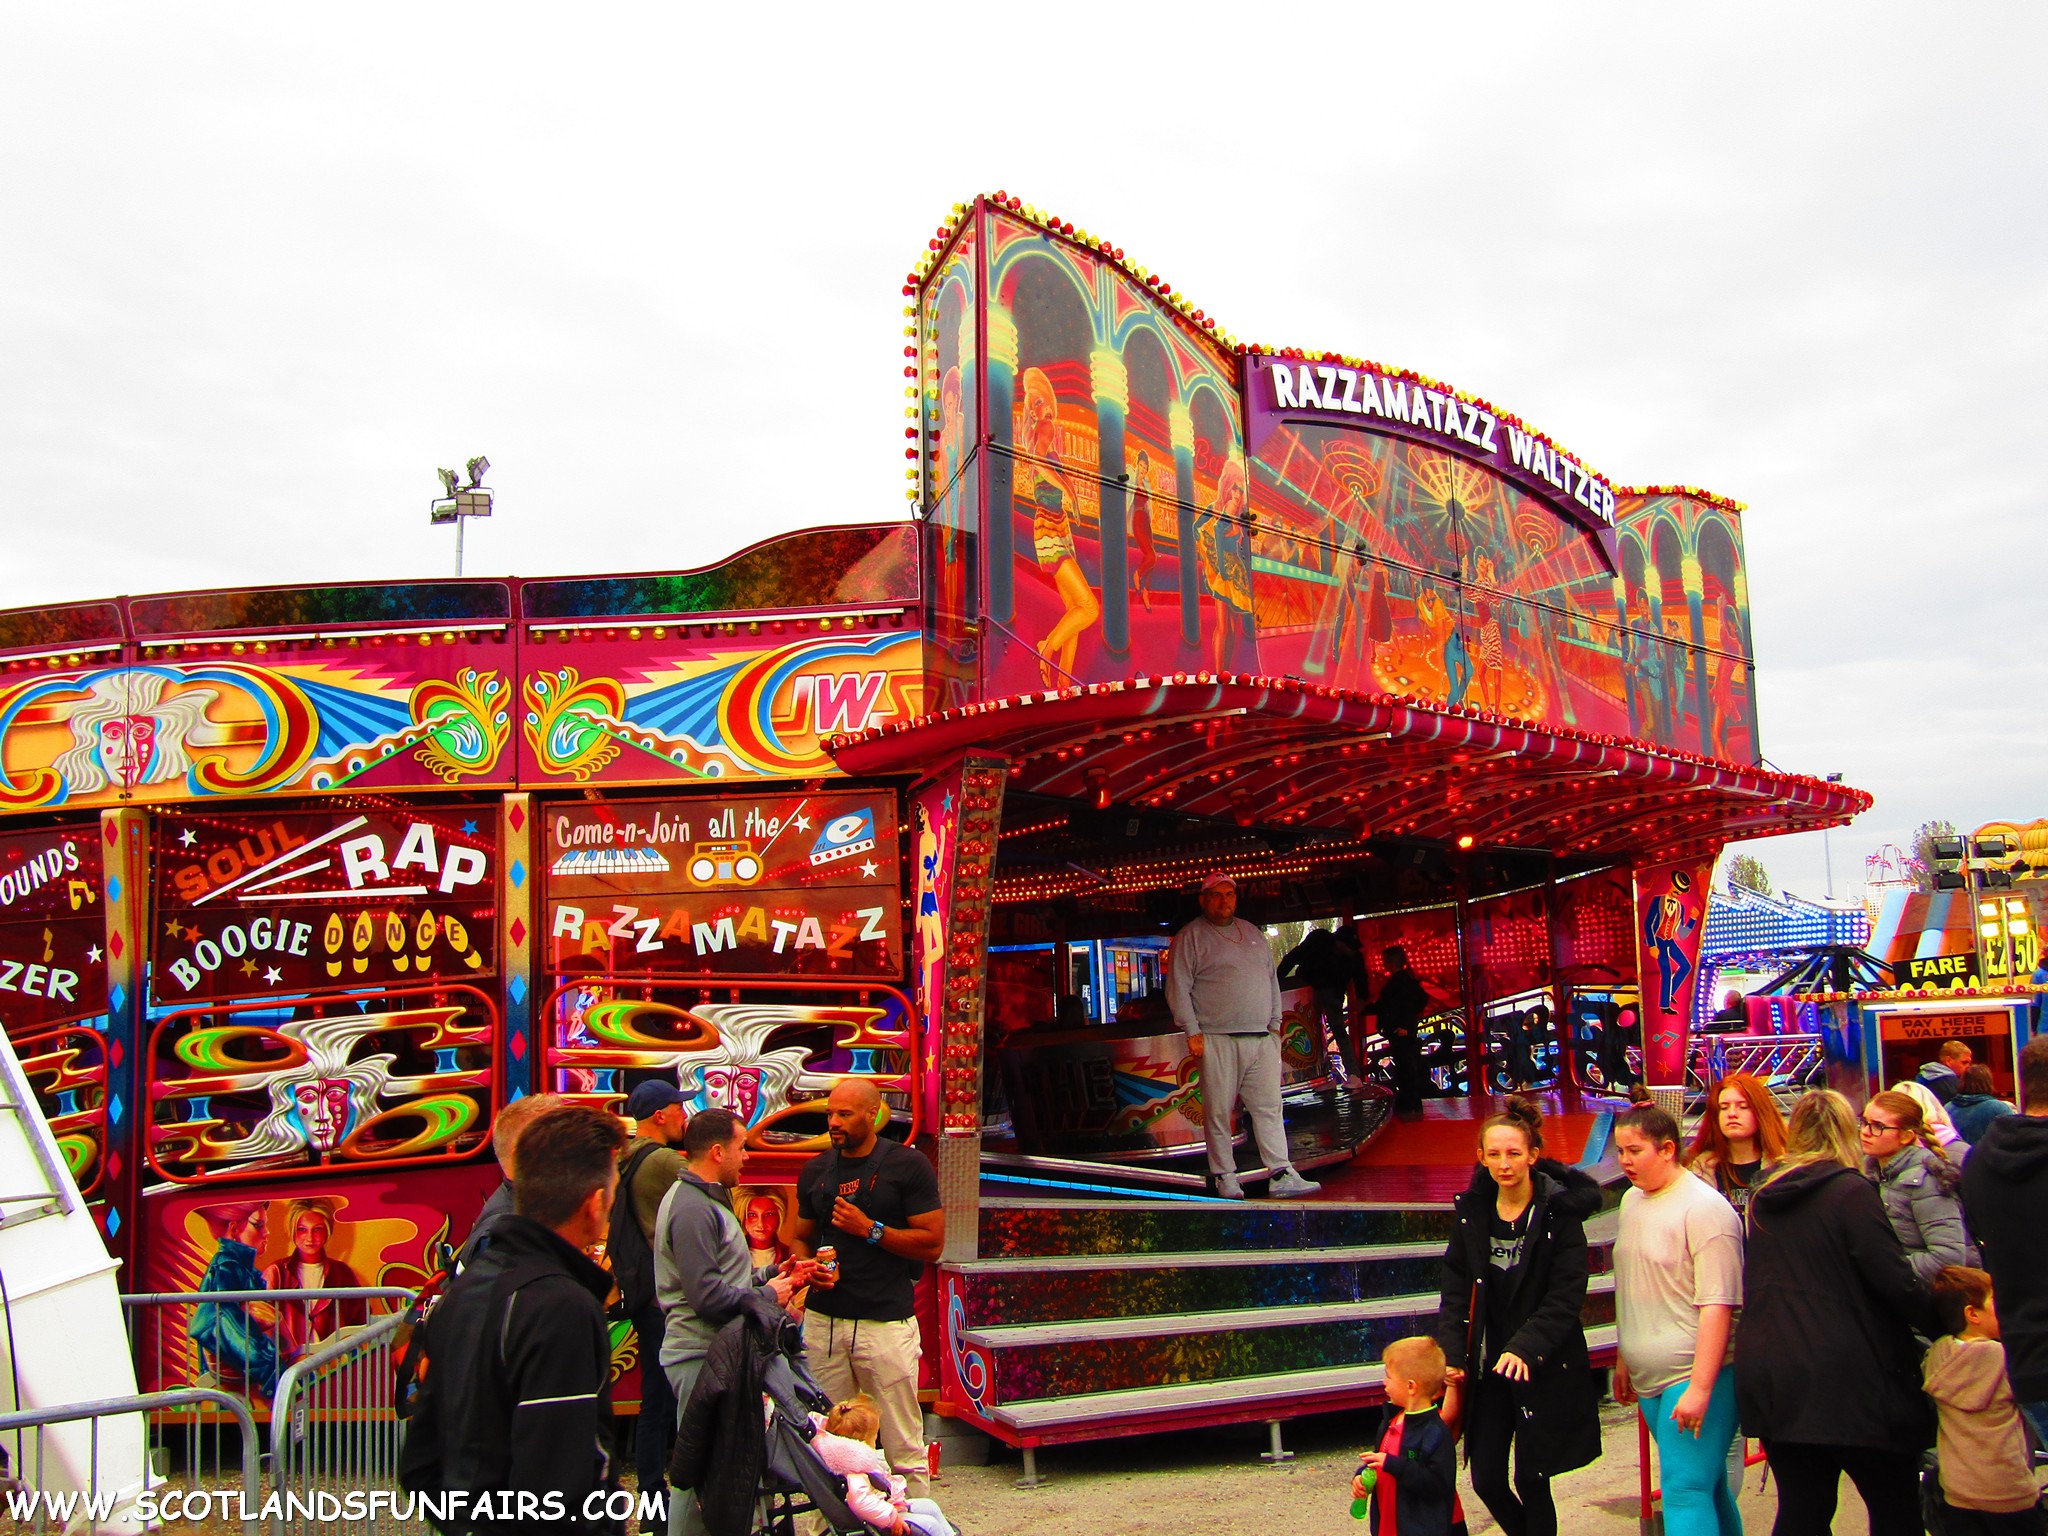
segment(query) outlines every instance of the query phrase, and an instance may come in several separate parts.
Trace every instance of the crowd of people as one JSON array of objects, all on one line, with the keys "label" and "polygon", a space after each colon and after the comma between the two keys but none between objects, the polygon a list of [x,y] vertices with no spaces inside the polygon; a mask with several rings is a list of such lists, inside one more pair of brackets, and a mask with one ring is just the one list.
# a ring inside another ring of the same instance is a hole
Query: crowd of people
[{"label": "crowd of people", "polygon": [[[1976,1082],[1976,1098],[1990,1098],[1966,1047],[1950,1042],[1943,1071],[1874,1095],[1860,1113],[1837,1091],[1808,1091],[1785,1113],[1763,1082],[1740,1074],[1714,1084],[1689,1147],[1674,1114],[1642,1093],[1614,1125],[1614,1153],[1627,1180],[1613,1256],[1618,1355],[1611,1383],[1616,1401],[1638,1404],[1655,1440],[1668,1536],[1737,1536],[1746,1440],[1759,1440],[1777,1490],[1774,1536],[1819,1536],[1831,1529],[1844,1474],[1864,1500],[1873,1536],[1935,1529],[1956,1536],[2045,1530],[2031,1448],[2048,1440],[2048,1038],[2037,1037],[2019,1055],[2020,1104],[1969,1119],[1966,1140],[1948,1111]],[[1544,1157],[1540,1112],[1513,1098],[1481,1125],[1479,1160],[1445,1252],[1436,1338],[1404,1340],[1386,1353],[1389,1402],[1432,1415],[1415,1441],[1393,1428],[1362,1464],[1353,1494],[1369,1499],[1385,1536],[1449,1536],[1463,1521],[1434,1442],[1463,1436],[1473,1490],[1507,1536],[1552,1536],[1559,1528],[1549,1480],[1600,1455],[1597,1387],[1581,1321],[1589,1285],[1584,1221],[1600,1208],[1600,1191],[1583,1172]]]},{"label": "crowd of people", "polygon": [[549,1523],[618,1528],[602,1497],[621,1486],[610,1403],[609,1306],[630,1318],[639,1349],[641,1398],[632,1454],[640,1490],[669,1488],[669,1536],[718,1536],[751,1529],[758,1492],[762,1411],[757,1357],[797,1315],[808,1372],[838,1406],[813,1426],[813,1449],[847,1479],[848,1500],[872,1528],[899,1536],[954,1536],[932,1500],[918,1384],[920,1345],[912,1292],[921,1265],[938,1259],[946,1233],[933,1165],[882,1132],[888,1111],[871,1081],[848,1077],[834,1086],[826,1103],[830,1146],[801,1169],[785,1257],[761,1266],[733,1198],[748,1162],[747,1127],[726,1109],[688,1111],[680,1090],[660,1081],[637,1085],[626,1106],[630,1121],[547,1094],[518,1099],[498,1120],[493,1144],[505,1176],[464,1243],[456,1273],[425,1322],[423,1390],[410,1418],[400,1478],[409,1490],[510,1496],[471,1520],[469,1531],[527,1530]]}]

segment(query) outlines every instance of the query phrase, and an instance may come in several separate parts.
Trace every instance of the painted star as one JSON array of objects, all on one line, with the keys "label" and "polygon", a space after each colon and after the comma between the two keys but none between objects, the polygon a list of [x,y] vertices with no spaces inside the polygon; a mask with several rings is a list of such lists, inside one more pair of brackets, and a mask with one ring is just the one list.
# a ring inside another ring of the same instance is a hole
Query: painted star
[{"label": "painted star", "polygon": [[878,866],[874,861],[870,860],[862,863],[860,867],[864,877],[872,878],[878,873]]},{"label": "painted star", "polygon": [[103,951],[99,946],[95,945],[89,948],[86,956],[88,963],[98,963],[102,957]]},{"label": "painted star", "polygon": [[794,825],[797,830],[805,832],[811,830],[811,821],[809,817],[799,814],[794,819]]},{"label": "painted star", "polygon": [[473,819],[468,819],[462,823],[461,830],[464,835],[473,836],[477,834],[479,824]]},{"label": "painted star", "polygon": [[267,984],[276,985],[281,979],[281,971],[274,966],[266,969],[264,973],[264,978]]},{"label": "painted star", "polygon": [[182,846],[189,848],[196,844],[197,837],[190,827],[181,830],[179,837]]},{"label": "painted star", "polygon": [[180,937],[182,930],[179,921],[174,918],[167,923],[166,930],[166,935],[173,938]]},{"label": "painted star", "polygon": [[246,976],[253,976],[256,972],[256,963],[250,959],[244,959],[240,967],[241,973]]}]

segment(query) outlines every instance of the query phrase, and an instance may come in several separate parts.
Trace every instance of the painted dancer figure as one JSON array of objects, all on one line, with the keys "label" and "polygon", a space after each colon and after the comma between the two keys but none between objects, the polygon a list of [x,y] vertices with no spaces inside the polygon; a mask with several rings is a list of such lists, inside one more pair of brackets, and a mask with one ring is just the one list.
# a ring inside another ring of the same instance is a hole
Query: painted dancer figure
[{"label": "painted dancer figure", "polygon": [[1041,570],[1048,572],[1064,608],[1061,616],[1038,644],[1041,678],[1048,690],[1075,681],[1074,667],[1081,633],[1101,619],[1101,603],[1080,565],[1073,530],[1070,488],[1059,471],[1059,434],[1056,393],[1041,369],[1029,368],[1023,373],[1023,422],[1017,436],[1020,456],[1016,495],[1027,500],[1032,510],[1034,555]]},{"label": "painted dancer figure", "polygon": [[1644,939],[1657,956],[1660,986],[1660,1013],[1671,1016],[1677,1012],[1677,1000],[1693,967],[1685,952],[1685,941],[1698,928],[1698,914],[1690,897],[1691,877],[1683,870],[1672,873],[1670,889],[1652,900],[1645,918]]},{"label": "painted dancer figure", "polygon": [[1214,659],[1217,672],[1258,670],[1257,623],[1254,598],[1250,522],[1246,514],[1246,481],[1241,464],[1227,463],[1218,477],[1215,505],[1197,530],[1204,580],[1217,602],[1214,638]]},{"label": "painted dancer figure", "polygon": [[1481,554],[1477,561],[1475,575],[1481,590],[1472,593],[1473,619],[1477,629],[1480,689],[1487,708],[1499,711],[1504,691],[1505,662],[1496,568],[1490,555]]},{"label": "painted dancer figure", "polygon": [[1152,519],[1151,472],[1149,454],[1140,449],[1136,461],[1130,519],[1130,538],[1137,555],[1130,574],[1131,585],[1145,610],[1152,611],[1151,590],[1147,584],[1147,578],[1158,563]]}]

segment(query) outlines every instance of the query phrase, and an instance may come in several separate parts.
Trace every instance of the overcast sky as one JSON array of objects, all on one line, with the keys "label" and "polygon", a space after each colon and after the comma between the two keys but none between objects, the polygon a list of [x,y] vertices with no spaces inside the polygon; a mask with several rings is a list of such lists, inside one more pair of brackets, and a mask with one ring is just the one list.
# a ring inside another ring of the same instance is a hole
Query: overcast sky
[{"label": "overcast sky", "polygon": [[[999,186],[1117,242],[1247,341],[1335,348],[1433,374],[1522,414],[1618,483],[1697,483],[1744,501],[1765,752],[1784,768],[1847,773],[1878,805],[1833,843],[1838,889],[1861,882],[1863,854],[1935,815],[1964,824],[2048,814],[2039,432],[2048,398],[2041,8],[1948,6],[1607,6],[1117,6],[1061,7],[12,6],[0,13],[0,603],[27,604],[166,588],[437,575],[452,570],[452,536],[425,522],[436,466],[488,453],[499,515],[470,534],[471,574],[683,568],[799,525],[902,515],[901,277],[953,202]],[[1817,836],[1754,846],[1781,885],[1819,894],[1822,850]]]}]

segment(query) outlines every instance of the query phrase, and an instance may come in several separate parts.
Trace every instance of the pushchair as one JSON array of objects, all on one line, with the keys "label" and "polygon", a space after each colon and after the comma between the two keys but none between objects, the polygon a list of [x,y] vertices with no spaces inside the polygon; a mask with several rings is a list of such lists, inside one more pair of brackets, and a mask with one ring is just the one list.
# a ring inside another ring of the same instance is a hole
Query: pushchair
[{"label": "pushchair", "polygon": [[[811,1442],[816,1432],[810,1414],[829,1412],[833,1401],[808,1371],[800,1326],[764,1297],[726,1324],[713,1351],[727,1347],[729,1360],[750,1336],[750,1357],[758,1362],[763,1434],[757,1457],[754,1445],[721,1447],[714,1432],[701,1440],[688,1434],[693,1418],[706,1423],[715,1417],[751,1440],[751,1430],[738,1427],[752,1417],[736,1404],[722,1417],[715,1413],[722,1392],[708,1371],[700,1377],[685,1410],[669,1472],[671,1484],[682,1489],[708,1465],[758,1466],[748,1532],[753,1536],[798,1536],[816,1529],[814,1521],[799,1519],[814,1514],[832,1536],[883,1536],[879,1528],[862,1519],[848,1503],[846,1478],[830,1469]],[[716,1522],[707,1508],[705,1523],[737,1533],[742,1502],[723,1495]]]}]

